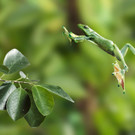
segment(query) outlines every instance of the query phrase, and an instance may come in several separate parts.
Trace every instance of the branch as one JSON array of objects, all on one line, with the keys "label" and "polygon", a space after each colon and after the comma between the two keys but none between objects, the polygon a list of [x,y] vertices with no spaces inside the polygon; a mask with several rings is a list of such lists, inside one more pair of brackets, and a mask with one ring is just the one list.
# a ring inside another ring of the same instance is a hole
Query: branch
[{"label": "branch", "polygon": [[[6,80],[0,79],[0,81],[5,82],[10,82],[17,83],[28,84],[33,85],[33,83],[31,82],[20,81],[14,80]],[[36,80],[31,80],[34,81]]]}]

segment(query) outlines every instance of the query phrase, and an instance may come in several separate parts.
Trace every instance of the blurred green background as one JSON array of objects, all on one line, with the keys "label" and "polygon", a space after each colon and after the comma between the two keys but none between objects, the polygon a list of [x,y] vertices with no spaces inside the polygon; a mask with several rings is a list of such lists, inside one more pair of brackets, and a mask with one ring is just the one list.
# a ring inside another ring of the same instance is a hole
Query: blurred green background
[{"label": "blurred green background", "polygon": [[[77,27],[78,23],[86,24],[103,36],[111,40],[121,48],[128,42],[132,44],[135,48],[135,0],[0,0],[0,53],[1,63],[6,53],[11,49],[16,48],[24,54],[29,60],[31,65],[23,71],[33,79],[39,79],[43,83],[51,84],[60,86],[75,100],[75,104],[70,103],[59,98],[55,98],[55,107],[53,111],[38,128],[30,128],[26,121],[23,119],[18,120],[17,122],[13,122],[5,111],[0,111],[0,135],[135,135],[135,56],[129,51],[125,59],[129,67],[129,71],[126,75],[126,94],[122,95],[122,89],[117,87],[117,81],[111,74],[113,70],[112,64],[115,59],[89,42],[79,43],[81,44],[70,43],[62,33],[62,25],[66,26],[68,29],[77,34],[83,34]],[[10,77],[13,78],[17,78],[17,74]]]}]

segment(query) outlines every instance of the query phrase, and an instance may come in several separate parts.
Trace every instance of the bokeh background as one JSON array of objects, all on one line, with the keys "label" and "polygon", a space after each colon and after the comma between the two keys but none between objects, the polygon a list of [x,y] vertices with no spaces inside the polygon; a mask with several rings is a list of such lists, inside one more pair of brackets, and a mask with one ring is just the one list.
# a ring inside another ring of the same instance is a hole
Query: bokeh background
[{"label": "bokeh background", "polygon": [[[135,56],[129,51],[125,59],[129,67],[129,71],[126,75],[126,94],[122,95],[122,89],[117,87],[117,81],[111,74],[113,71],[112,63],[116,60],[114,58],[98,48],[98,47],[89,42],[84,42],[79,44],[71,43],[68,40],[62,33],[62,25],[66,26],[71,31],[77,34],[83,34],[77,27],[78,22],[88,25],[100,34],[116,43],[121,49],[127,41],[135,46],[135,0],[0,0],[0,55],[1,63],[6,53],[11,49],[16,48],[22,52],[30,61],[31,65],[23,71],[30,76],[31,79],[38,79],[43,83],[52,84],[61,86],[75,101],[75,105],[59,98],[55,98],[55,107],[53,111],[38,128],[30,128],[26,121],[23,119],[18,120],[17,122],[13,122],[5,111],[0,111],[0,135],[135,135]],[[17,75],[14,75],[9,78],[17,78]]]}]

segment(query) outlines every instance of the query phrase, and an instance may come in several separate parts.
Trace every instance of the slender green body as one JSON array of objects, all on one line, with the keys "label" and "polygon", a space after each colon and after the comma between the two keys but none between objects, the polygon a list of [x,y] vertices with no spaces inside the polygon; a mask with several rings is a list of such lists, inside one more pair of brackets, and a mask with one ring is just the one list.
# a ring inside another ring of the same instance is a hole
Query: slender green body
[{"label": "slender green body", "polygon": [[114,42],[103,37],[87,26],[82,24],[79,24],[78,27],[83,30],[88,37],[90,37],[90,40],[97,44],[100,48],[109,54],[111,54],[111,55],[116,57],[119,61],[122,61],[125,68],[127,68],[127,66],[125,62],[124,61],[123,55],[122,55],[120,50],[117,46],[117,45],[113,43]]},{"label": "slender green body", "polygon": [[87,26],[84,26],[80,24],[79,27],[84,31],[88,38],[89,36],[89,39],[87,40],[92,41],[98,45],[98,47],[99,47],[105,51],[106,52],[112,55],[113,56],[115,56],[114,51],[115,48],[114,45],[113,41],[106,39],[97,33],[93,30]]},{"label": "slender green body", "polygon": [[128,43],[120,50],[117,45],[113,43],[114,42],[103,37],[97,33],[89,27],[86,25],[82,24],[78,24],[78,27],[86,34],[84,35],[77,35],[71,32],[68,32],[66,28],[64,27],[63,27],[65,31],[65,33],[70,40],[72,40],[77,43],[80,42],[82,42],[86,40],[94,43],[103,50],[109,54],[115,57],[120,61],[121,61],[124,67],[123,72],[128,71],[128,67],[125,62],[124,57],[126,54],[129,47],[131,51],[135,54],[135,48],[131,45]]},{"label": "slender green body", "polygon": [[131,53],[135,54],[135,48],[130,44],[129,43],[125,44],[125,46],[120,50],[117,45],[113,43],[114,42],[103,37],[97,33],[89,27],[86,25],[82,24],[78,24],[78,27],[86,34],[84,35],[77,35],[71,32],[68,32],[66,28],[64,27],[63,27],[65,31],[66,32],[64,32],[67,37],[68,37],[70,41],[74,41],[75,43],[82,42],[86,40],[92,42],[98,46],[100,48],[109,54],[113,56],[117,59],[122,62],[124,68],[122,70],[119,66],[118,63],[114,64],[114,70],[113,74],[115,75],[117,79],[119,84],[121,84],[122,87],[124,91],[123,93],[125,93],[124,80],[125,80],[124,77],[125,71],[128,71],[128,66],[127,66],[125,61],[124,58],[128,50],[128,48],[133,52]]},{"label": "slender green body", "polygon": [[115,56],[114,51],[114,47],[115,49],[114,44],[111,40],[107,40],[101,36],[97,34],[93,35],[94,34],[90,35],[90,41],[92,41],[98,45],[98,47],[99,47],[105,51],[106,52],[112,55],[113,56]]}]

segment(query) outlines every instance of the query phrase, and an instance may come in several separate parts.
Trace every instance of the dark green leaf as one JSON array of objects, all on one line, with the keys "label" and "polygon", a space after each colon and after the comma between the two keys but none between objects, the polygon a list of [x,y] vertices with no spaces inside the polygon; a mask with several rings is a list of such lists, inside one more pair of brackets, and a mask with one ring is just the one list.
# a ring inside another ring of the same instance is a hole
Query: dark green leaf
[{"label": "dark green leaf", "polygon": [[20,88],[19,88],[15,90],[14,90],[9,97],[7,103],[7,109],[8,113],[13,120],[17,120],[22,117],[28,112],[30,105],[30,101],[29,97],[27,93],[24,89]]},{"label": "dark green leaf", "polygon": [[45,116],[42,115],[38,110],[34,102],[34,100],[32,94],[33,93],[28,92],[30,93],[28,93],[30,98],[31,104],[31,106],[28,112],[25,116],[26,117],[24,117],[31,127],[36,127],[40,125],[43,121],[45,117]]},{"label": "dark green leaf", "polygon": [[6,83],[3,83],[0,87],[0,110],[4,110],[6,105],[7,100],[11,93],[16,89],[15,85],[10,82]]},{"label": "dark green leaf", "polygon": [[2,72],[6,74],[10,71],[9,70],[6,66],[2,65],[0,65],[0,72]]},{"label": "dark green leaf", "polygon": [[52,110],[54,105],[54,101],[53,96],[42,87],[38,86],[37,87],[36,85],[32,87],[32,92],[35,103],[40,113],[45,116],[50,114]]},{"label": "dark green leaf", "polygon": [[7,53],[4,59],[3,65],[5,65],[9,70],[8,74],[9,73],[13,73],[18,71],[26,67],[30,64],[26,57],[20,52],[16,49],[13,49]]},{"label": "dark green leaf", "polygon": [[49,85],[45,84],[40,86],[42,87],[48,91],[63,98],[74,103],[74,102],[70,96],[61,88],[59,86]]}]

